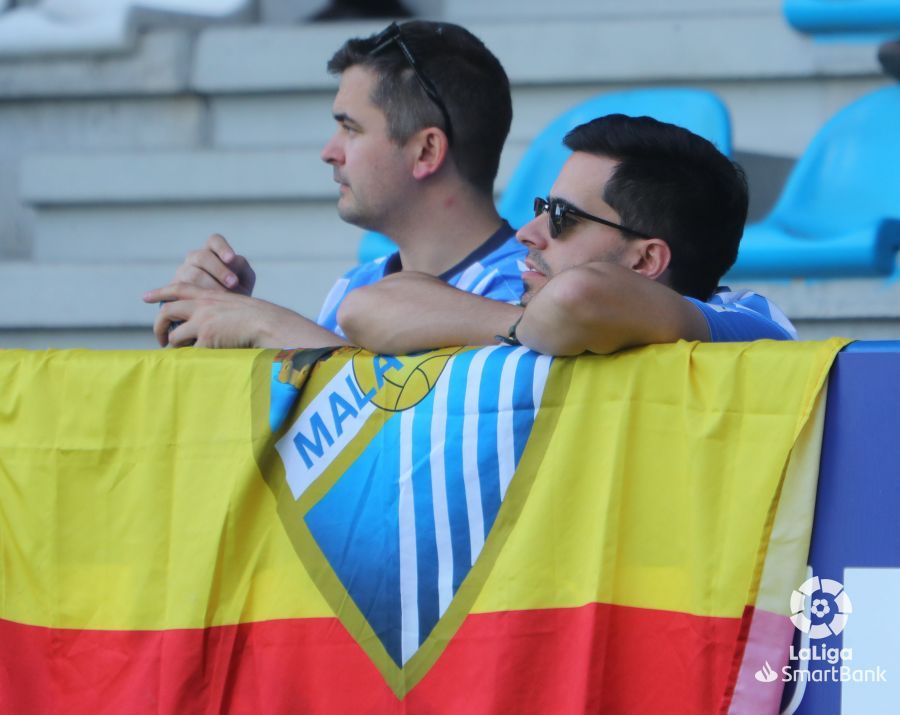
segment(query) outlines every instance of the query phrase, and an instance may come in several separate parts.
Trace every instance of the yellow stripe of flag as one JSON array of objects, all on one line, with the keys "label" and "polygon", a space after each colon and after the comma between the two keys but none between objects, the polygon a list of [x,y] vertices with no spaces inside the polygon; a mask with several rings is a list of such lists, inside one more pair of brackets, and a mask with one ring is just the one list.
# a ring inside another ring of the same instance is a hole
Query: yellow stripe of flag
[{"label": "yellow stripe of flag", "polygon": [[159,629],[201,627],[275,618],[332,616],[329,608],[298,561],[275,510],[275,500],[256,467],[251,424],[267,425],[267,417],[251,420],[251,399],[255,389],[268,394],[272,352],[186,350],[149,352],[0,352],[0,523],[1,527],[0,617],[22,623],[67,628],[106,629]]},{"label": "yellow stripe of flag", "polygon": [[[613,356],[580,358],[575,362],[565,402],[555,408],[553,384],[548,384],[544,409],[534,430],[553,428],[544,454],[528,448],[518,471],[537,469],[531,491],[472,611],[478,612],[574,606],[597,602],[723,617],[739,617],[751,594],[754,571],[764,556],[767,522],[789,454],[823,386],[834,355],[846,341],[836,340],[820,343],[774,343],[656,346]],[[525,495],[511,490],[498,517],[498,527],[504,518]]]}]

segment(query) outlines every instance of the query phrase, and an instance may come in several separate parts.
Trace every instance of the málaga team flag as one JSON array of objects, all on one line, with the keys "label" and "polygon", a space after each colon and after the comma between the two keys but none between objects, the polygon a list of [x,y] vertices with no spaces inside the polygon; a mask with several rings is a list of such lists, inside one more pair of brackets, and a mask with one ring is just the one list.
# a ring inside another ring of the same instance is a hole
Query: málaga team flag
[{"label": "m\u00e1laga team flag", "polygon": [[753,713],[776,712],[781,685],[753,677],[765,664],[776,670],[788,658],[790,591],[803,580],[812,519],[827,372],[841,341],[657,346],[609,356],[554,360],[520,348],[453,348],[394,358],[354,350],[316,351],[4,352],[0,360],[0,713],[74,713]]}]

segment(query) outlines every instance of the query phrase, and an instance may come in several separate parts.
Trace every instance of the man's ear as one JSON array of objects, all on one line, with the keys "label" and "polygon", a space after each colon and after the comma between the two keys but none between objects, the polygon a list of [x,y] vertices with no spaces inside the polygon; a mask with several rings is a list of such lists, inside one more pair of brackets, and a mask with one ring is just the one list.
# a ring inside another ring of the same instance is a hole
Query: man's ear
[{"label": "man's ear", "polygon": [[664,240],[656,238],[636,240],[634,245],[635,249],[631,266],[633,270],[652,280],[659,280],[669,267],[672,256],[670,247]]},{"label": "man's ear", "polygon": [[418,132],[409,140],[408,145],[413,153],[413,176],[417,179],[423,179],[436,173],[448,159],[449,145],[446,135],[442,130],[436,127],[426,127]]}]

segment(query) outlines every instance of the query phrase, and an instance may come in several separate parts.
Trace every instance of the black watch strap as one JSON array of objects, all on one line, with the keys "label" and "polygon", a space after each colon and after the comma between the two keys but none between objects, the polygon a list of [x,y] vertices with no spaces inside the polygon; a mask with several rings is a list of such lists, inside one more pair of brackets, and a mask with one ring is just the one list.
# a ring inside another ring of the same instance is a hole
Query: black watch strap
[{"label": "black watch strap", "polygon": [[495,339],[499,342],[511,346],[518,346],[522,344],[517,337],[516,332],[519,324],[524,316],[524,310],[519,317],[510,327],[506,335],[495,335]]}]

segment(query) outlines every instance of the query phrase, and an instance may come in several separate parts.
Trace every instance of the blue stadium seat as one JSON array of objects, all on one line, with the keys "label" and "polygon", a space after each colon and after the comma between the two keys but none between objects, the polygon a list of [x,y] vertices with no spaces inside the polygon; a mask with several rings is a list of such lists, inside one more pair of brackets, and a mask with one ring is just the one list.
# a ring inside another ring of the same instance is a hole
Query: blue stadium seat
[{"label": "blue stadium seat", "polygon": [[900,32],[900,0],[785,0],[783,9],[786,19],[793,28],[806,34],[819,35],[845,35],[859,36],[868,35],[869,39],[888,38]]},{"label": "blue stadium seat", "polygon": [[[707,91],[684,88],[653,88],[605,94],[587,100],[567,111],[556,119],[537,136],[523,157],[507,185],[499,204],[499,212],[515,227],[520,227],[532,218],[533,197],[540,195],[545,196],[570,152],[562,145],[562,139],[569,130],[582,123],[603,115],[618,113],[634,116],[648,116],[685,127],[708,139],[727,155],[731,154],[731,129],[727,109],[717,96]],[[367,261],[395,250],[394,246],[385,236],[369,231],[363,236],[359,253],[360,261]]]},{"label": "blue stadium seat", "polygon": [[864,276],[888,275],[894,272],[896,251],[900,248],[900,86],[892,86],[869,94],[839,112],[818,133],[794,168],[775,207],[765,220],[746,228],[737,263],[728,278],[763,277],[768,278]]}]

